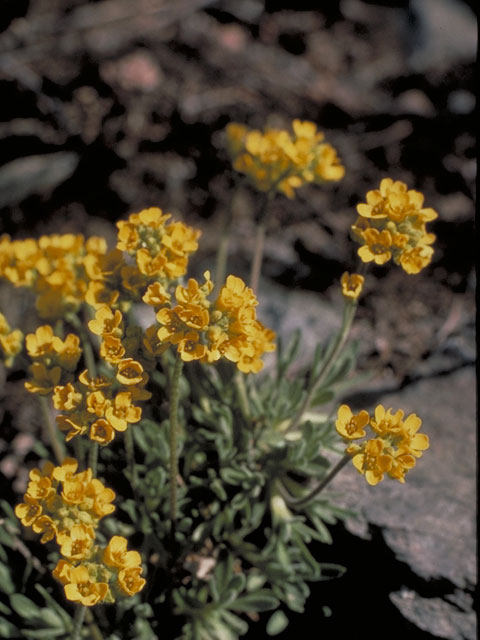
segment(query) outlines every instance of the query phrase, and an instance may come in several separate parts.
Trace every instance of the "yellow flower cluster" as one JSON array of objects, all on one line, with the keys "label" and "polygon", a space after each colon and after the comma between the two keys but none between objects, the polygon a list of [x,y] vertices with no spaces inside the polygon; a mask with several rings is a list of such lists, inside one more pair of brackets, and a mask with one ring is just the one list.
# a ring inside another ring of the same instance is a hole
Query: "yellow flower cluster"
[{"label": "yellow flower cluster", "polygon": [[260,191],[280,191],[290,198],[294,198],[295,190],[306,183],[320,183],[328,181],[337,181],[343,178],[345,170],[332,146],[324,141],[324,134],[318,131],[314,123],[306,121],[294,120],[292,124],[293,135],[285,130],[267,129],[263,132],[249,129],[243,125],[236,123],[229,124],[226,129],[227,145],[235,169],[241,173],[245,174]]},{"label": "yellow flower cluster", "polygon": [[172,304],[169,295],[157,285],[150,286],[143,300],[157,309],[156,319],[160,326],[153,325],[146,332],[145,345],[154,356],[160,354],[167,344],[175,344],[183,361],[197,360],[201,362],[212,363],[224,357],[236,364],[239,370],[244,373],[257,372],[264,366],[260,358],[265,352],[274,350],[274,332],[266,328],[256,317],[255,307],[258,303],[254,293],[240,278],[230,275],[213,304],[207,299],[214,287],[208,271],[204,275],[205,281],[202,286],[194,279],[189,279],[187,287],[177,285],[175,292],[176,305]]},{"label": "yellow flower cluster", "polygon": [[74,334],[68,334],[64,341],[54,334],[51,325],[44,325],[37,328],[35,333],[26,335],[25,342],[27,352],[33,362],[29,369],[31,379],[25,382],[25,386],[30,392],[42,395],[50,394],[63,377],[71,378],[71,374],[75,369],[82,353],[79,337]]},{"label": "yellow flower cluster", "polygon": [[0,277],[5,278],[18,287],[31,287],[37,296],[36,304],[40,317],[52,319],[64,316],[67,312],[76,311],[83,301],[88,283],[88,277],[85,270],[85,261],[88,256],[96,257],[106,252],[106,244],[103,238],[93,237],[86,241],[82,235],[67,234],[63,235],[55,234],[41,237],[37,240],[29,239],[12,241],[6,234],[0,238]]},{"label": "yellow flower cluster", "polygon": [[420,192],[408,189],[405,183],[386,178],[381,181],[379,189],[369,191],[366,196],[367,203],[357,205],[359,217],[351,229],[354,240],[361,244],[358,254],[364,263],[373,262],[380,265],[384,264],[392,258],[398,264],[409,274],[417,273],[430,263],[434,249],[430,246],[435,240],[435,236],[426,231],[426,224],[439,216],[432,208],[423,208],[424,197]]},{"label": "yellow flower cluster", "polygon": [[72,601],[77,601],[86,606],[91,606],[100,602],[113,602],[118,592],[130,596],[142,589],[146,581],[141,577],[141,558],[137,551],[126,551],[127,540],[117,536],[113,537],[105,549],[95,543],[95,533],[100,519],[112,513],[116,507],[111,504],[115,497],[114,491],[104,486],[100,480],[93,478],[91,468],[77,473],[78,461],[67,457],[60,466],[56,467],[50,462],[45,462],[42,469],[34,469],[29,473],[30,481],[22,503],[16,506],[15,513],[24,526],[31,527],[35,533],[42,534],[41,542],[45,543],[55,538],[62,556],[53,572],[54,576],[64,584],[66,597]]},{"label": "yellow flower cluster", "polygon": [[[393,414],[391,409],[386,410],[381,404],[377,406],[372,417],[365,409],[355,415],[347,405],[341,405],[338,411],[336,426],[337,431],[349,444],[346,449],[346,453],[352,456],[353,465],[360,473],[364,475],[368,484],[375,485],[383,479],[385,472],[389,477],[405,483],[405,474],[416,465],[416,461],[429,446],[429,440],[427,435],[418,433],[422,423],[421,419],[414,413],[405,418],[402,409]],[[376,436],[359,444],[351,442],[366,436],[365,429],[369,426]]]},{"label": "yellow flower cluster", "polygon": [[[112,375],[90,378],[87,370],[81,371],[77,382],[58,385],[53,389],[53,403],[55,408],[63,413],[57,417],[57,424],[62,431],[67,431],[66,437],[67,441],[78,435],[88,434],[90,439],[102,445],[106,445],[112,441],[116,433],[125,431],[129,425],[141,421],[142,409],[135,402],[149,399],[152,395],[144,388],[149,378],[137,355],[143,348],[141,331],[134,327],[124,335],[122,314],[118,309],[114,311],[104,304],[97,309],[94,319],[89,322],[89,327],[92,332],[102,337],[100,355],[113,369]],[[151,365],[146,359],[142,358],[142,363]]]},{"label": "yellow flower cluster", "polygon": [[[130,215],[129,220],[116,223],[119,229],[116,248],[108,252],[105,238],[93,236],[86,241],[82,235],[71,234],[42,236],[37,240],[29,239],[12,241],[8,235],[0,236],[0,276],[8,280],[16,286],[31,288],[36,295],[37,310],[42,318],[57,319],[77,311],[82,303],[86,302],[95,308],[105,304],[127,310],[132,301],[140,298],[149,284],[155,281],[161,281],[165,284],[186,274],[189,254],[197,250],[200,232],[180,222],[167,222],[171,216],[156,208],[152,208]],[[133,265],[130,256],[134,257]]]},{"label": "yellow flower cluster", "polygon": [[131,301],[140,299],[148,285],[158,281],[167,286],[169,282],[182,276],[186,273],[189,255],[197,250],[200,232],[180,222],[167,223],[171,216],[163,213],[161,209],[154,207],[130,215],[127,221],[118,221],[117,247],[105,255],[89,256],[85,265],[89,280],[88,288],[85,297],[86,302],[95,308],[105,305],[126,310],[130,305]]},{"label": "yellow flower cluster", "polygon": [[0,358],[7,367],[11,367],[14,361],[15,356],[22,350],[24,335],[18,328],[12,331],[9,324],[4,315],[0,312]]}]

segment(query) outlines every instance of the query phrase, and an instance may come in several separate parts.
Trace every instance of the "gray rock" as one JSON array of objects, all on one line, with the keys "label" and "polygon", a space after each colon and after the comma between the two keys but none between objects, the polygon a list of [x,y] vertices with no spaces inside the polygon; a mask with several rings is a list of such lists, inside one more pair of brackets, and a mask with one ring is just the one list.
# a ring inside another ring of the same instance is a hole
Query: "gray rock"
[{"label": "gray rock", "polygon": [[413,591],[408,589],[403,589],[399,592],[395,592],[390,595],[391,600],[408,620],[413,623],[419,628],[432,634],[439,638],[445,638],[449,640],[476,640],[476,617],[470,605],[470,611],[462,611],[451,604],[440,598],[423,598]]},{"label": "gray rock", "polygon": [[410,4],[413,26],[406,30],[410,52],[408,61],[412,71],[418,73],[426,72],[432,70],[447,69],[455,64],[465,62],[471,62],[475,60],[477,45],[477,28],[475,16],[470,8],[464,3],[457,0],[411,0]]}]

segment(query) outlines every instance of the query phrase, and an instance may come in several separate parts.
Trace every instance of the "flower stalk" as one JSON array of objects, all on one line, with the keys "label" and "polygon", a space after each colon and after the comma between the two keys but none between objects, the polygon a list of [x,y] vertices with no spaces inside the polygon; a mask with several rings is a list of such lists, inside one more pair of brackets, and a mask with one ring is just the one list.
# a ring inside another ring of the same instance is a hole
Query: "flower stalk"
[{"label": "flower stalk", "polygon": [[39,400],[44,423],[47,430],[48,435],[55,457],[60,464],[65,456],[65,451],[63,443],[60,442],[57,437],[57,430],[50,413],[49,406],[46,396],[40,395],[42,396],[38,396]]},{"label": "flower stalk", "polygon": [[71,640],[80,640],[82,635],[82,629],[85,619],[86,612],[87,610],[86,606],[78,605],[75,612],[74,619],[74,625],[71,637]]},{"label": "flower stalk", "polygon": [[305,496],[296,500],[290,496],[286,497],[289,505],[295,508],[299,508],[303,507],[316,497],[350,461],[351,456],[347,454],[336,464],[320,483]]},{"label": "flower stalk", "polygon": [[311,384],[301,405],[290,425],[286,431],[292,431],[297,428],[304,414],[308,409],[316,391],[325,380],[341,352],[348,338],[355,314],[357,306],[357,300],[346,300],[344,306],[342,322],[341,327],[333,344],[329,354],[326,354],[325,360],[321,369],[315,380]]},{"label": "flower stalk", "polygon": [[183,362],[179,353],[177,353],[171,380],[170,395],[170,412],[169,416],[170,422],[169,440],[170,456],[170,511],[171,527],[170,532],[172,543],[175,541],[175,537],[177,510],[177,482],[178,470],[177,447],[178,421],[179,389],[181,375]]}]

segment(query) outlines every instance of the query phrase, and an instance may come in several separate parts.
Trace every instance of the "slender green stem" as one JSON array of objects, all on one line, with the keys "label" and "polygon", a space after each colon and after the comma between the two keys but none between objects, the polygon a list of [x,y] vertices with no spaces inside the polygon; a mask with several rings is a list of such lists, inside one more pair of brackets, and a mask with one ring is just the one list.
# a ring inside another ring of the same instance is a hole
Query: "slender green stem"
[{"label": "slender green stem", "polygon": [[215,289],[219,288],[225,280],[229,243],[233,219],[233,205],[237,190],[236,188],[232,194],[224,216],[220,238],[220,239],[217,251],[214,282],[215,282]]},{"label": "slender green stem", "polygon": [[250,278],[250,286],[254,293],[258,291],[259,280],[260,276],[263,257],[264,245],[266,233],[266,225],[264,221],[258,223],[257,228],[255,242],[255,246]]},{"label": "slender green stem", "polygon": [[89,626],[90,633],[92,640],[103,640],[103,636],[100,630],[95,621],[93,614],[90,610],[87,610],[86,615],[86,619]]},{"label": "slender green stem", "polygon": [[40,403],[42,415],[47,431],[49,439],[57,461],[61,464],[65,456],[65,452],[64,445],[57,439],[58,431],[52,419],[47,398],[46,396],[38,396]]},{"label": "slender green stem", "polygon": [[250,409],[249,404],[248,397],[245,384],[245,377],[240,370],[236,369],[233,379],[234,383],[236,396],[238,401],[241,412],[245,420],[250,420]]},{"label": "slender green stem", "polygon": [[297,508],[303,507],[319,494],[333,479],[351,459],[350,455],[346,454],[331,470],[320,483],[305,496],[296,500],[290,496],[286,498],[288,505]]},{"label": "slender green stem", "polygon": [[293,419],[287,431],[294,430],[299,424],[304,414],[308,409],[316,391],[325,380],[330,372],[332,366],[341,352],[347,340],[354,317],[357,305],[355,301],[346,300],[344,305],[344,309],[342,321],[342,325],[337,335],[329,354],[327,354],[321,370],[309,388],[302,404]]},{"label": "slender green stem", "polygon": [[82,635],[82,629],[86,613],[87,610],[85,606],[81,605],[77,605],[74,617],[74,626],[71,637],[71,640],[80,640]]},{"label": "slender green stem", "polygon": [[180,354],[177,352],[174,368],[171,380],[170,393],[170,431],[169,435],[170,457],[170,503],[171,533],[172,544],[175,540],[175,536],[177,509],[177,481],[178,471],[177,448],[178,416],[179,392],[179,387],[183,363]]},{"label": "slender green stem", "polygon": [[74,438],[73,441],[74,452],[75,458],[79,461],[81,465],[83,465],[84,459],[84,449],[83,444],[84,444],[83,440],[80,436]]},{"label": "slender green stem", "polygon": [[137,483],[137,478],[135,460],[134,443],[133,436],[132,427],[128,427],[125,433],[124,442],[125,446],[125,450],[128,468],[130,473],[130,479],[133,491],[135,491]]},{"label": "slender green stem", "polygon": [[96,363],[91,341],[78,316],[73,313],[67,317],[69,321],[74,327],[78,331],[82,344],[84,358],[90,378],[94,378],[96,375]]},{"label": "slender green stem", "polygon": [[[89,376],[92,379],[96,377],[96,363],[91,341],[80,320],[75,314],[71,314],[68,319],[78,332],[82,343],[83,353]],[[90,444],[88,460],[88,465],[91,469],[94,477],[96,475],[97,469],[98,454],[99,446],[97,442],[90,441]]]},{"label": "slender green stem", "polygon": [[97,468],[98,454],[99,446],[97,442],[91,441],[89,451],[89,457],[88,466],[91,468],[93,477],[97,475]]},{"label": "slender green stem", "polygon": [[255,245],[250,275],[250,286],[253,291],[257,293],[262,265],[266,230],[268,209],[268,205],[273,195],[273,191],[268,191],[263,197],[260,209],[257,215],[257,221],[258,219],[255,241]]}]

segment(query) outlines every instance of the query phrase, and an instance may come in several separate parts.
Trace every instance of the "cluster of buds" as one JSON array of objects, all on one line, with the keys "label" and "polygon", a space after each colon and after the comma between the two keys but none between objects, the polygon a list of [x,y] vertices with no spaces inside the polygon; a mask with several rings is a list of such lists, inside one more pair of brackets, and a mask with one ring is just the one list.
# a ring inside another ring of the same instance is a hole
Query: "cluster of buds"
[{"label": "cluster of buds", "polygon": [[189,279],[187,288],[178,284],[175,291],[176,306],[172,304],[170,295],[157,285],[150,286],[143,300],[157,309],[156,317],[158,324],[147,329],[145,344],[155,356],[164,349],[165,344],[175,345],[183,361],[197,360],[201,362],[212,363],[224,357],[237,365],[238,369],[244,373],[257,372],[262,368],[263,364],[260,358],[265,352],[274,350],[274,332],[266,328],[256,317],[255,307],[258,303],[254,293],[241,279],[231,275],[227,277],[226,284],[222,287],[216,300],[212,303],[208,298],[214,287],[208,271],[204,274],[205,281],[202,286],[194,279]]},{"label": "cluster of buds", "polygon": [[362,245],[357,252],[364,263],[373,262],[382,266],[391,259],[408,273],[413,274],[419,272],[430,263],[433,253],[431,245],[435,240],[435,236],[426,231],[426,223],[437,218],[437,213],[431,208],[423,208],[424,197],[420,192],[408,189],[405,183],[386,178],[381,181],[379,189],[370,191],[366,195],[367,202],[356,205],[359,216],[351,228],[353,239]]},{"label": "cluster of buds", "polygon": [[86,241],[83,235],[67,234],[61,235],[43,235],[37,240],[32,238],[13,241],[6,235],[0,237],[0,275],[18,287],[30,287],[37,295],[36,304],[39,315],[43,318],[53,319],[62,317],[69,312],[75,312],[83,303],[89,280],[85,267],[85,261],[88,255],[94,258],[106,251],[106,241],[99,237],[92,237]]},{"label": "cluster of buds", "polygon": [[[390,477],[404,483],[406,473],[415,466],[416,461],[429,446],[429,440],[427,435],[418,433],[422,423],[421,419],[414,413],[404,419],[404,413],[401,409],[393,413],[391,408],[387,410],[381,405],[377,406],[372,417],[365,409],[354,415],[348,405],[341,405],[338,410],[336,429],[340,436],[349,443],[345,450],[348,455],[352,456],[353,465],[365,478],[368,484],[376,486],[383,478],[385,473]],[[366,436],[367,426],[373,431],[374,437],[364,441],[359,444],[352,442]]]},{"label": "cluster of buds", "polygon": [[236,123],[229,124],[226,129],[228,149],[233,161],[234,168],[241,173],[245,174],[261,192],[278,191],[290,198],[294,198],[295,190],[306,183],[321,183],[329,181],[337,181],[343,178],[345,171],[334,148],[324,141],[324,134],[318,131],[314,123],[306,121],[294,120],[292,124],[293,135],[285,130],[267,129],[263,132],[249,129],[243,125]]},{"label": "cluster of buds", "polygon": [[31,527],[35,533],[42,534],[41,543],[55,539],[62,557],[53,572],[54,576],[64,584],[66,597],[70,600],[89,606],[102,602],[113,602],[117,594],[132,595],[144,587],[145,581],[141,576],[141,558],[138,552],[126,551],[126,540],[117,536],[112,537],[105,549],[95,543],[95,533],[100,519],[112,513],[116,507],[111,504],[115,497],[114,491],[104,486],[100,480],[93,478],[91,468],[77,473],[78,461],[72,458],[66,458],[61,465],[56,467],[50,462],[44,463],[43,468],[30,470],[30,481],[22,503],[16,506],[15,513],[24,526]]},{"label": "cluster of buds", "polygon": [[4,362],[5,366],[10,367],[12,366],[15,356],[22,350],[24,336],[21,330],[17,329],[11,330],[10,326],[4,315],[0,312],[0,360]]},{"label": "cluster of buds", "polygon": [[53,391],[54,387],[67,379],[71,379],[72,375],[82,354],[79,337],[74,334],[68,334],[64,340],[55,335],[50,325],[44,325],[37,328],[35,334],[28,334],[25,339],[26,350],[33,362],[29,367],[30,379],[25,382],[25,386],[30,392],[42,395],[48,395]]}]

